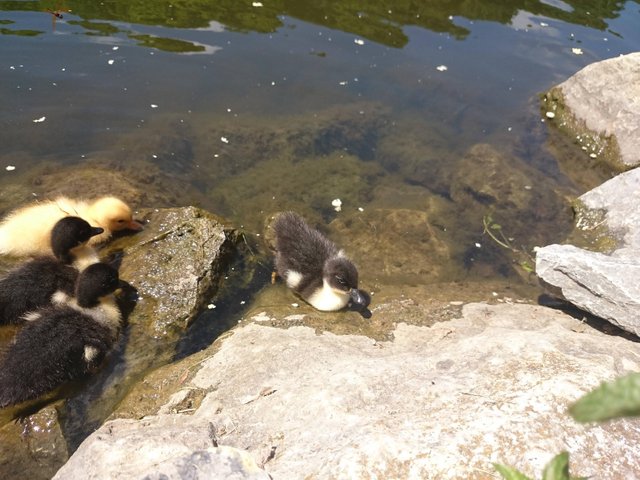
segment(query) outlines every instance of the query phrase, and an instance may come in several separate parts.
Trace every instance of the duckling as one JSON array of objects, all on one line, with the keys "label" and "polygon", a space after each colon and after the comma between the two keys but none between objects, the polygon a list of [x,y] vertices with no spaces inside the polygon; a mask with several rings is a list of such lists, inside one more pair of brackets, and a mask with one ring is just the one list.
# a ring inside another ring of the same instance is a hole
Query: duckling
[{"label": "duckling", "polygon": [[142,225],[133,219],[130,207],[121,200],[114,197],[103,197],[90,202],[61,197],[54,200],[33,204],[19,209],[9,214],[0,224],[0,254],[20,256],[43,254],[51,253],[50,244],[50,235],[53,225],[63,217],[72,215],[81,217],[92,225],[102,228],[104,232],[100,235],[94,236],[90,241],[90,245],[96,245],[105,241],[111,236],[113,232],[128,229],[137,231],[142,229]]},{"label": "duckling", "polygon": [[366,309],[370,298],[358,289],[358,272],[355,266],[335,244],[318,231],[310,227],[303,218],[293,212],[285,212],[278,215],[273,224],[275,240],[275,267],[278,275],[284,279],[288,287],[316,309],[323,311],[334,311],[349,306],[359,310]]},{"label": "duckling", "polygon": [[54,225],[51,235],[51,248],[54,255],[42,256],[33,259],[13,270],[0,280],[0,325],[23,322],[22,315],[29,311],[42,307],[50,303],[53,294],[58,290],[73,293],[74,285],[79,272],[89,265],[100,261],[94,249],[86,245],[91,238],[102,233],[103,229],[99,227],[92,227],[80,217],[64,217]]},{"label": "duckling", "polygon": [[97,263],[86,268],[78,277],[75,287],[75,298],[59,291],[55,296],[55,304],[29,313],[26,325],[19,331],[3,357],[0,372],[0,408],[34,399],[57,388],[69,381],[84,377],[99,367],[117,339],[121,324],[121,313],[116,305],[113,293],[119,286],[118,272],[107,264]]}]

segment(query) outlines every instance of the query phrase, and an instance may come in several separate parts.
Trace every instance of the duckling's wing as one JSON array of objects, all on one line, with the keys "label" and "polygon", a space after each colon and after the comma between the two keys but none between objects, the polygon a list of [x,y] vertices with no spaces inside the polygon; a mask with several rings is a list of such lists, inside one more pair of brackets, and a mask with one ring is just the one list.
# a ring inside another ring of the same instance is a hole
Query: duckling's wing
[{"label": "duckling's wing", "polygon": [[7,254],[19,256],[38,254],[47,254],[51,253],[50,242],[50,234],[54,224],[67,214],[53,202],[45,202],[38,204],[32,205],[19,209],[9,214],[0,224],[0,254]]},{"label": "duckling's wing", "polygon": [[276,254],[276,267],[280,274],[287,270],[293,270],[297,272],[303,272],[306,276],[321,277],[324,263],[329,257],[337,253],[337,248],[334,243],[329,240],[318,231],[312,228],[299,216],[291,212],[285,212],[278,217],[274,225]]},{"label": "duckling's wing", "polygon": [[[68,307],[52,307],[38,311],[39,317],[27,323],[17,335],[14,342],[4,356],[0,370],[0,408],[36,398],[55,389],[68,381],[82,377],[88,373],[97,361],[102,361],[112,344],[110,332],[104,327],[94,322],[88,317]],[[92,348],[91,359],[87,360],[87,345]]]},{"label": "duckling's wing", "polygon": [[0,325],[21,323],[23,314],[51,304],[51,296],[57,291],[61,290],[68,294],[73,294],[74,283],[78,273],[74,268],[64,265],[52,257],[39,257],[10,272],[0,281]]}]

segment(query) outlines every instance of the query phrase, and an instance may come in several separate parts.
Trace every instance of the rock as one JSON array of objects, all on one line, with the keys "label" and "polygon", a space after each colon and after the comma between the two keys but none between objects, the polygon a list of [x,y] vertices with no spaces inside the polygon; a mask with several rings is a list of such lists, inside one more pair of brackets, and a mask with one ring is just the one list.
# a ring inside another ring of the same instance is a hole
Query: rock
[{"label": "rock", "polygon": [[[212,447],[214,439],[207,424],[203,425],[204,431],[184,430],[179,434],[167,425],[157,424],[147,424],[140,430],[138,422],[126,420],[119,420],[109,423],[109,430],[96,436],[93,442],[83,444],[74,455],[85,459],[87,463],[66,463],[53,478],[60,480],[81,478],[86,479],[146,479],[151,480],[174,479],[191,479],[270,480],[268,474],[257,466],[250,454],[243,450],[227,446]],[[116,445],[124,440],[139,446],[132,449],[121,449]]]},{"label": "rock", "polygon": [[137,212],[135,217],[145,224],[144,230],[137,234],[114,241],[109,246],[105,253],[122,252],[122,261],[119,270],[120,276],[137,290],[139,300],[129,320],[130,324],[144,325],[147,335],[155,337],[169,335],[173,331],[180,335],[203,309],[206,301],[210,299],[225,268],[229,255],[237,240],[236,231],[225,225],[223,220],[203,210],[193,207],[180,208],[154,210],[148,209]]},{"label": "rock", "polygon": [[[637,207],[640,203],[640,169],[634,169],[617,176],[598,187],[586,193],[579,198],[585,209],[593,212],[602,211],[606,212],[604,220],[609,231],[619,246],[613,254],[618,257],[637,256],[640,245],[640,211]],[[582,229],[593,229],[598,225],[590,225],[586,222],[581,222],[578,217],[578,223]],[[583,217],[587,212],[582,212]]]},{"label": "rock", "polygon": [[8,423],[0,428],[0,472],[3,478],[12,479],[22,478],[36,480],[49,479],[69,457],[66,443],[59,420],[57,409],[53,406],[47,406],[37,413],[12,423]]},{"label": "rock", "polygon": [[[174,455],[181,459],[197,457],[204,449],[211,454],[212,437],[221,445],[245,450],[275,478],[365,478],[373,472],[381,478],[434,479],[483,479],[495,475],[492,461],[516,466],[528,475],[539,477],[542,468],[558,451],[569,450],[573,473],[602,479],[631,478],[640,470],[640,436],[633,421],[624,419],[587,428],[571,420],[566,412],[568,405],[598,383],[640,368],[640,345],[618,337],[608,336],[563,313],[537,306],[466,304],[460,318],[426,327],[398,324],[393,333],[394,340],[380,342],[359,335],[318,334],[307,326],[281,329],[251,324],[238,328],[196,357],[165,368],[189,371],[170,400],[141,420],[117,420],[108,422],[86,440],[55,478],[64,479],[82,471],[84,478],[141,478],[150,464],[143,462]],[[175,408],[190,388],[208,392],[205,397],[186,412]]]},{"label": "rock", "polygon": [[640,319],[638,315],[640,308],[640,261],[630,258],[622,259],[596,252],[592,252],[570,245],[550,245],[538,251],[536,262],[536,273],[552,292],[583,310],[607,320],[623,329],[640,336]]},{"label": "rock", "polygon": [[550,245],[538,250],[536,257],[536,272],[539,278],[557,295],[586,311],[605,319],[629,332],[640,335],[640,265],[640,213],[637,208],[640,201],[640,169],[634,169],[610,180],[579,198],[580,209],[577,224],[582,230],[593,231],[598,235],[596,245],[603,245],[601,228],[603,222],[606,228],[606,245],[616,245],[615,249],[607,254],[585,250],[572,245]]},{"label": "rock", "polygon": [[587,66],[567,80],[547,93],[544,109],[555,114],[554,122],[572,136],[575,136],[585,152],[585,157],[592,154],[609,162],[624,168],[640,165],[640,123],[640,52],[637,52],[598,62]]}]

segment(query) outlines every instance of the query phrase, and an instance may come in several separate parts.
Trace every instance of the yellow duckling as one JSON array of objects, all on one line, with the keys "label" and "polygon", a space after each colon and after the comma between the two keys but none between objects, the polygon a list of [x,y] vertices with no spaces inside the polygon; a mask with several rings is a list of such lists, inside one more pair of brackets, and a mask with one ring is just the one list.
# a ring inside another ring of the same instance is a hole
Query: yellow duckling
[{"label": "yellow duckling", "polygon": [[79,216],[94,227],[101,227],[104,232],[91,238],[89,244],[94,245],[104,242],[111,236],[113,232],[128,229],[137,231],[142,229],[142,225],[133,219],[130,207],[120,199],[113,197],[103,197],[93,201],[75,200],[65,197],[59,197],[54,200],[36,203],[18,209],[8,214],[0,223],[0,254],[19,256],[47,254],[51,254],[51,232],[54,225],[62,218],[69,216]]}]

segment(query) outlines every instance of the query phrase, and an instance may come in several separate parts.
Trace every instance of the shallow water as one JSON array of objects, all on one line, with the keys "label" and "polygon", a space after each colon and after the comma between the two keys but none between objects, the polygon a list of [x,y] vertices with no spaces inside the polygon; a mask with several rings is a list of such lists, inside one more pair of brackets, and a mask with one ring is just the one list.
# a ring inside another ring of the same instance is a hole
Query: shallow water
[{"label": "shallow water", "polygon": [[[31,200],[34,192],[55,190],[56,185],[41,186],[40,170],[71,166],[119,169],[145,182],[134,202],[139,208],[196,204],[231,219],[258,243],[268,213],[294,208],[325,229],[357,260],[363,285],[381,298],[395,295],[403,286],[476,281],[479,290],[515,289],[533,301],[540,290],[526,270],[532,246],[563,241],[573,224],[566,200],[607,176],[567,176],[553,154],[538,95],[590,63],[640,48],[639,2],[520,1],[502,2],[378,2],[316,1],[210,2],[0,1],[0,210]],[[202,347],[221,331],[207,315],[180,347],[180,356]],[[236,300],[221,301],[217,322],[232,323],[248,307],[261,282],[252,280],[241,292],[249,302],[240,309]],[[514,248],[503,248],[482,231],[489,214]],[[66,174],[64,181],[85,192],[84,178]],[[343,211],[336,212],[331,203],[340,197]],[[267,266],[255,278],[268,279]]]}]

